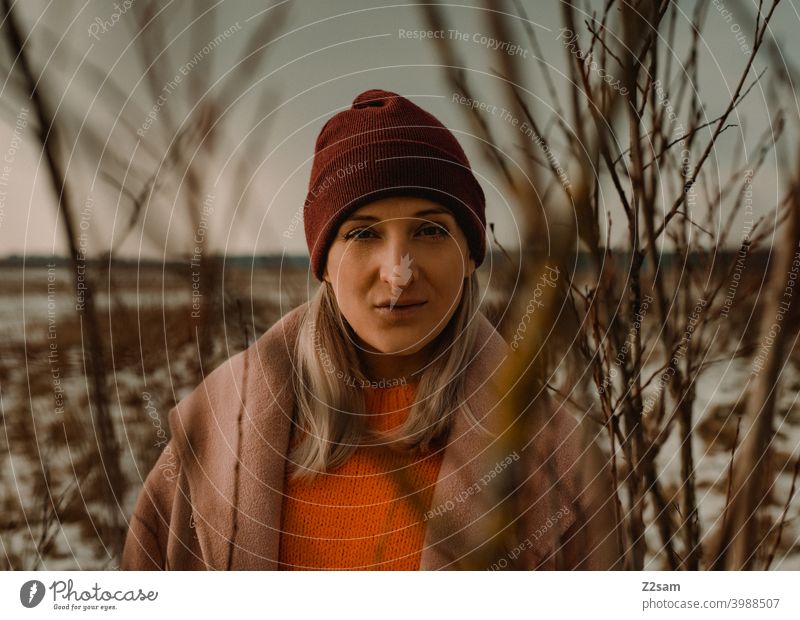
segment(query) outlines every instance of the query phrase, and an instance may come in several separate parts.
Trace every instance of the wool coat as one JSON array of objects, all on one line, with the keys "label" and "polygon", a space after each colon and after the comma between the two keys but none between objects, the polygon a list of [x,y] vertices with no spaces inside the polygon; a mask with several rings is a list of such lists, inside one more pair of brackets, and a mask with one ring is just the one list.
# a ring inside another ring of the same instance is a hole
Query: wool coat
[{"label": "wool coat", "polygon": [[[510,348],[483,315],[478,313],[479,335],[466,376],[468,414],[463,406],[455,411],[426,523],[420,570],[477,568],[514,569],[618,569],[619,550],[614,501],[608,470],[596,445],[584,440],[577,420],[563,409],[550,407],[545,415],[532,416],[525,434],[503,432],[510,427],[501,415],[499,391]],[[274,570],[278,568],[283,490],[287,450],[295,410],[292,383],[294,347],[301,319],[308,308],[308,302],[287,313],[249,348],[225,362],[168,413],[171,438],[146,479],[133,512],[120,566],[126,570]]]}]

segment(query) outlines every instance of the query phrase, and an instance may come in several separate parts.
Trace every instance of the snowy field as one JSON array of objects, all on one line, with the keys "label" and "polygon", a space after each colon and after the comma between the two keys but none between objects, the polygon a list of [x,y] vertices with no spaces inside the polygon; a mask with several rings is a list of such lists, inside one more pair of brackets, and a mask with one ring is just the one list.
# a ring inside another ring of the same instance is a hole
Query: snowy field
[{"label": "snowy field", "polygon": [[[6,265],[0,269],[0,408],[4,422],[0,438],[0,529],[7,568],[100,569],[116,567],[114,553],[104,543],[110,523],[103,469],[99,465],[96,427],[90,400],[89,325],[78,323],[70,269],[38,263],[25,267]],[[104,379],[109,409],[120,450],[125,489],[120,505],[121,513],[129,516],[143,480],[164,445],[168,410],[197,384],[203,374],[237,352],[312,293],[316,285],[304,266],[265,267],[237,264],[218,275],[206,274],[203,319],[192,318],[192,281],[185,266],[126,266],[94,273],[97,327],[103,336]],[[734,408],[750,369],[747,359],[713,365],[697,382],[695,453],[701,532],[710,532],[724,505],[731,444],[735,427]],[[795,401],[800,387],[797,358],[792,355],[779,396],[775,466],[779,472],[769,512],[772,519],[779,518],[791,489],[791,466],[800,451],[800,411]],[[794,497],[772,568],[800,570],[800,502]],[[680,475],[679,440],[673,435],[663,447],[658,460],[659,480],[667,492],[675,492]],[[647,530],[648,569],[665,568],[655,525]],[[490,286],[483,304],[492,307],[500,297]],[[589,399],[593,388],[587,386],[575,393]],[[652,504],[645,513],[646,522],[653,523]],[[203,350],[202,367],[197,350]]]}]

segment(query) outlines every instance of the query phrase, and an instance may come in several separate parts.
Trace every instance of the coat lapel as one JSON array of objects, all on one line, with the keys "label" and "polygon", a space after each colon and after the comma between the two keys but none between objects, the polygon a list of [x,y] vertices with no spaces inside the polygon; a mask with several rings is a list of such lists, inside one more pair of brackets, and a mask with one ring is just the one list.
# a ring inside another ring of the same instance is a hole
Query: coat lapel
[{"label": "coat lapel", "polygon": [[[183,503],[191,502],[194,525],[203,559],[208,570],[277,568],[285,460],[293,403],[291,396],[291,357],[300,318],[308,305],[304,304],[288,313],[253,345],[217,368],[188,396],[170,412],[170,426],[180,459],[182,472],[188,481],[189,497],[182,497]],[[170,524],[179,532],[184,531],[183,523],[174,523]]]},{"label": "coat lapel", "polygon": [[497,397],[502,366],[507,357],[508,346],[481,313],[479,317],[481,324],[477,340],[477,350],[467,371],[466,386],[467,405],[473,417],[469,417],[464,407],[458,409],[448,441],[431,505],[421,560],[420,570],[454,569],[461,565],[469,565],[472,556],[479,553],[494,514],[493,509],[498,503],[497,486],[482,483],[495,465],[506,457],[498,439],[499,434],[497,408],[500,404]]}]

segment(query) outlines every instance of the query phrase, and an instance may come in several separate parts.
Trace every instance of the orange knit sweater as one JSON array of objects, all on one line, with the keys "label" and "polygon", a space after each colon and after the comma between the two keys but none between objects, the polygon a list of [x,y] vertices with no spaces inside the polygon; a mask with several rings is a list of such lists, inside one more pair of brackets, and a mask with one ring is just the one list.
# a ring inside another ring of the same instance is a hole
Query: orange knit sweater
[{"label": "orange knit sweater", "polygon": [[[442,458],[442,451],[419,457],[397,453],[384,446],[360,447],[340,468],[305,482],[292,482],[286,476],[279,558],[279,570],[344,569],[377,570],[418,570],[425,531],[424,513],[429,509]],[[381,430],[387,430],[401,423],[407,416],[414,397],[415,386],[408,384],[389,388],[364,388],[364,392],[368,423]]]}]

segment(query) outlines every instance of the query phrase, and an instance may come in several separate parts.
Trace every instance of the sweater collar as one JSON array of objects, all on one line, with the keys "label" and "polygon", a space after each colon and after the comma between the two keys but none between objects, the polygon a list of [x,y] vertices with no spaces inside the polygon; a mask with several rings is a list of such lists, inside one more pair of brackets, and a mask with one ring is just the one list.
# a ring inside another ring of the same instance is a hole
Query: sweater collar
[{"label": "sweater collar", "polygon": [[[293,352],[300,323],[309,306],[307,302],[289,312],[250,347],[222,364],[169,413],[169,422],[190,497],[197,537],[205,560],[210,569],[265,570],[277,568],[286,459],[294,402],[292,390]],[[428,520],[420,569],[450,568],[466,557],[477,545],[476,538],[495,501],[488,492],[476,495],[467,502],[455,502],[462,492],[484,476],[491,466],[506,455],[498,454],[497,429],[492,427],[492,413],[499,405],[495,396],[501,370],[509,352],[507,345],[485,317],[478,312],[475,319],[479,322],[478,337],[466,378],[467,404],[472,416],[462,407],[456,411],[432,501],[432,509],[447,507]]]}]

